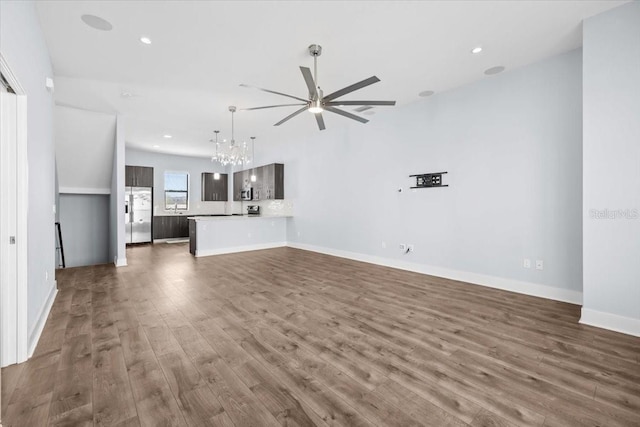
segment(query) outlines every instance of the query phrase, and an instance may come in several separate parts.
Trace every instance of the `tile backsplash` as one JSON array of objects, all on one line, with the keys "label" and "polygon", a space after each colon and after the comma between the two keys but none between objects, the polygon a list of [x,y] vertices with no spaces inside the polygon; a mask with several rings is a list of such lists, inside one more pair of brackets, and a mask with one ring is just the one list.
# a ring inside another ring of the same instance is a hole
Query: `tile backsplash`
[{"label": "tile backsplash", "polygon": [[246,213],[247,206],[252,205],[256,205],[260,206],[261,215],[293,215],[293,201],[284,199],[286,200],[271,200],[253,201],[233,202],[233,213]]}]

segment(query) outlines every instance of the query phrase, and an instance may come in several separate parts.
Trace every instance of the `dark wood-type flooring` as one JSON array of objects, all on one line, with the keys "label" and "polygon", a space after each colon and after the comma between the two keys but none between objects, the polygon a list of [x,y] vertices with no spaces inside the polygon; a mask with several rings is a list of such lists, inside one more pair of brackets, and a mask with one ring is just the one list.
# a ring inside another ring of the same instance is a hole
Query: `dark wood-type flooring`
[{"label": "dark wood-type flooring", "polygon": [[128,249],[129,267],[100,266],[62,270],[57,276],[60,290],[33,358],[29,362],[3,369],[2,411],[4,426],[206,426],[304,426],[308,425],[451,426],[640,426],[640,339],[578,324],[580,307],[289,248],[283,248],[194,259],[184,244],[159,244]]}]

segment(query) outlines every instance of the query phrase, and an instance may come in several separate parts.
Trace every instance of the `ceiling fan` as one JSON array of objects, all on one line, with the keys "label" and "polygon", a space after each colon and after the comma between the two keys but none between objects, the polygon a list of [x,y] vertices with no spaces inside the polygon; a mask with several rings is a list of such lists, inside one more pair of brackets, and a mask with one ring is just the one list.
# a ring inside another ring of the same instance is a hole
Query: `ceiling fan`
[{"label": "ceiling fan", "polygon": [[310,68],[299,66],[308,89],[308,97],[307,99],[267,89],[241,84],[242,87],[252,87],[262,91],[279,95],[301,101],[301,103],[273,105],[260,107],[248,108],[242,110],[255,110],[282,107],[297,106],[304,106],[273,125],[278,126],[293,118],[304,111],[308,111],[314,114],[318,126],[320,130],[324,130],[325,126],[322,112],[327,111],[364,123],[368,123],[368,120],[336,107],[343,106],[394,106],[396,101],[337,101],[338,98],[355,91],[380,81],[375,75],[371,77],[326,95],[324,95],[318,83],[317,66],[317,59],[321,55],[322,49],[320,45],[314,44],[309,46],[309,53],[314,59],[314,72],[312,76]]}]

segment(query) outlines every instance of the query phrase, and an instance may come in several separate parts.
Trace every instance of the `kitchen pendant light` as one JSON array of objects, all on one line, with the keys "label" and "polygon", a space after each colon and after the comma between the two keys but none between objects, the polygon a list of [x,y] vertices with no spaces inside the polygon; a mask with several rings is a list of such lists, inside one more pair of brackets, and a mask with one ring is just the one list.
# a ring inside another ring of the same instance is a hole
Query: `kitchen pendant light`
[{"label": "kitchen pendant light", "polygon": [[221,144],[218,140],[218,133],[221,131],[215,130],[215,140],[209,140],[215,143],[216,149],[215,155],[211,159],[212,161],[216,161],[224,166],[231,165],[235,166],[241,164],[249,163],[248,152],[248,148],[246,142],[242,142],[242,144],[236,145],[234,129],[234,115],[236,111],[236,106],[229,106],[229,110],[231,113],[231,139],[228,144],[225,139]]},{"label": "kitchen pendant light", "polygon": [[250,177],[251,182],[256,182],[257,178],[255,174],[255,142],[256,136],[251,136],[253,137],[250,137],[252,141],[252,153],[251,157],[252,165],[252,173]]}]

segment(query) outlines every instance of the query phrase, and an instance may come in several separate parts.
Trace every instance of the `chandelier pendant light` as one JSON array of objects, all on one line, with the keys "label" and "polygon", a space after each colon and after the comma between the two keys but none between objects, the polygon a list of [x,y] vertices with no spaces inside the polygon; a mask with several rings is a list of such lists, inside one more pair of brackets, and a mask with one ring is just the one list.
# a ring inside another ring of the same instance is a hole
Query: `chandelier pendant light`
[{"label": "chandelier pendant light", "polygon": [[229,106],[229,110],[231,113],[231,140],[227,143],[226,139],[221,142],[218,139],[219,130],[215,130],[215,140],[209,140],[215,143],[215,154],[212,156],[211,161],[218,161],[222,166],[233,165],[233,166],[247,164],[250,160],[249,158],[248,147],[245,141],[240,144],[236,144],[235,138],[234,117],[236,110],[236,106]]},{"label": "chandelier pendant light", "polygon": [[251,136],[253,137],[250,137],[252,141],[252,152],[251,159],[253,164],[252,167],[252,172],[250,177],[250,181],[252,182],[256,182],[257,178],[255,174],[255,161],[254,163],[255,155],[255,142],[256,136]]}]

